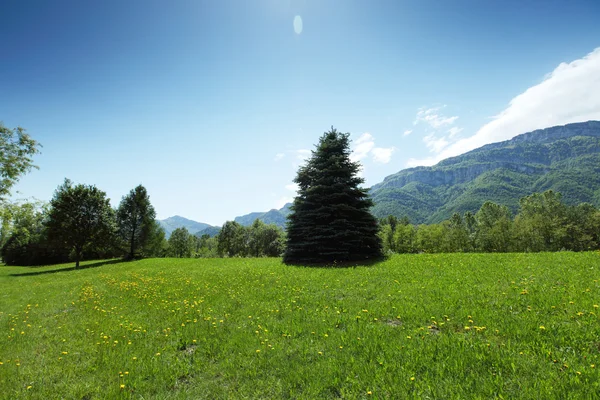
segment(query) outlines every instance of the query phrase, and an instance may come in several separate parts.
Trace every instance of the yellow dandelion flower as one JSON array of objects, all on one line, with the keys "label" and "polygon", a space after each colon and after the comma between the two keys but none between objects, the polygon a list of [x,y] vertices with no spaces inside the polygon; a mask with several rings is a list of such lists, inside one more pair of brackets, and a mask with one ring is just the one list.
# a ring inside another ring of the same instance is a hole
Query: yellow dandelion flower
[{"label": "yellow dandelion flower", "polygon": [[122,389],[126,388],[125,387],[125,384],[121,384],[120,387]]},{"label": "yellow dandelion flower", "polygon": [[410,380],[413,381],[415,380],[415,377],[411,377]]},{"label": "yellow dandelion flower", "polygon": [[540,331],[541,330],[545,330],[546,329],[545,326],[541,325],[542,326],[539,326]]},{"label": "yellow dandelion flower", "polygon": [[162,354],[159,352],[158,352],[154,355],[159,356]]},{"label": "yellow dandelion flower", "polygon": [[256,353],[260,353],[260,349],[258,349],[257,348]]},{"label": "yellow dandelion flower", "polygon": [[323,354],[320,350],[318,353],[319,355],[323,355]]},{"label": "yellow dandelion flower", "polygon": [[367,395],[372,395],[372,391],[367,391]]}]

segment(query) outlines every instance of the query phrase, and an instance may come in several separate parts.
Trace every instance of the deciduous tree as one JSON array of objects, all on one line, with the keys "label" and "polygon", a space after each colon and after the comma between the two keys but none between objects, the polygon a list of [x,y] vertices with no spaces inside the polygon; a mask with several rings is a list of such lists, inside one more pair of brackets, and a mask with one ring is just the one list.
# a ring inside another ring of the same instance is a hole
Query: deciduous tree
[{"label": "deciduous tree", "polygon": [[58,187],[50,204],[50,209],[45,224],[47,228],[49,239],[73,251],[77,268],[85,250],[91,250],[108,246],[113,242],[116,231],[115,215],[106,194],[94,186],[81,184],[75,185],[66,178],[64,183]]}]

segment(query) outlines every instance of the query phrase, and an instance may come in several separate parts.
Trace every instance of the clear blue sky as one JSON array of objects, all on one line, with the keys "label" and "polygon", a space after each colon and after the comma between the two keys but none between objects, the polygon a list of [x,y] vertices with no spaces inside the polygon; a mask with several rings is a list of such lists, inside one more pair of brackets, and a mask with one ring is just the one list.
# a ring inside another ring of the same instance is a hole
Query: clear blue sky
[{"label": "clear blue sky", "polygon": [[[147,187],[159,218],[176,215],[218,225],[238,215],[277,207],[295,194],[289,189],[301,158],[330,126],[352,134],[368,187],[410,165],[429,164],[486,142],[506,139],[529,129],[600,116],[600,80],[600,1],[355,1],[349,0],[111,1],[54,1],[4,0],[0,6],[0,118],[8,127],[22,126],[43,145],[42,154],[34,158],[40,168],[21,179],[16,197],[33,197],[48,201],[66,176],[77,183],[95,184],[107,193],[115,206],[130,189],[141,183]],[[548,101],[549,93],[561,93],[560,100]],[[567,99],[587,97],[585,104]]]}]

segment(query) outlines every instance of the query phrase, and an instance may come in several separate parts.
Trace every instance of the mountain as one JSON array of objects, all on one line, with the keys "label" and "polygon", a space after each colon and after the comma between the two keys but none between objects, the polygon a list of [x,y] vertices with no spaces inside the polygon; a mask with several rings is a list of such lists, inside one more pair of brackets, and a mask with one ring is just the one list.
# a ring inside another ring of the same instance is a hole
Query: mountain
[{"label": "mountain", "polygon": [[210,226],[208,227],[193,234],[196,236],[201,237],[205,234],[211,236],[209,237],[214,237],[218,235],[221,229],[222,228],[214,226]]},{"label": "mountain", "polygon": [[204,223],[193,221],[180,216],[174,216],[163,220],[157,220],[161,226],[165,230],[165,234],[166,238],[169,238],[172,232],[176,229],[181,227],[185,227],[189,232],[193,234],[200,231],[212,226],[211,225]]},{"label": "mountain", "polygon": [[266,224],[274,224],[284,229],[287,221],[287,216],[290,212],[291,203],[287,203],[279,210],[275,209],[265,212],[255,212],[241,216],[236,217],[234,221],[244,226],[250,226],[257,219],[261,220]]},{"label": "mountain", "polygon": [[521,134],[510,140],[486,145],[459,156],[446,159],[431,167],[419,167],[406,169],[385,178],[383,182],[373,186],[370,192],[375,204],[372,211],[379,218],[389,215],[406,216],[414,223],[436,223],[449,218],[455,212],[463,213],[467,211],[476,212],[486,200],[506,205],[514,212],[518,210],[519,199],[532,193],[551,189],[561,193],[566,204],[576,204],[586,201],[600,207],[600,121],[588,121],[549,128]]}]

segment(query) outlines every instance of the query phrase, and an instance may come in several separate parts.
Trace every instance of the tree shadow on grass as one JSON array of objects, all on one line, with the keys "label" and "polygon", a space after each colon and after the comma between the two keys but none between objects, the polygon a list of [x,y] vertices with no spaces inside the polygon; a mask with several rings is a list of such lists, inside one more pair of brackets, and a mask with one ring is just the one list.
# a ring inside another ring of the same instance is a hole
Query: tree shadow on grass
[{"label": "tree shadow on grass", "polygon": [[90,264],[80,265],[77,269],[75,266],[71,267],[40,271],[36,271],[21,273],[10,274],[10,276],[20,277],[21,276],[31,276],[49,274],[79,270],[100,267],[106,265],[127,262],[121,259],[115,259],[109,260],[95,262]]},{"label": "tree shadow on grass", "polygon": [[372,267],[378,264],[387,260],[387,257],[383,257],[375,258],[365,260],[355,261],[349,261],[327,262],[318,263],[300,262],[294,262],[286,263],[286,265],[294,267],[315,268],[335,269],[340,268]]}]

